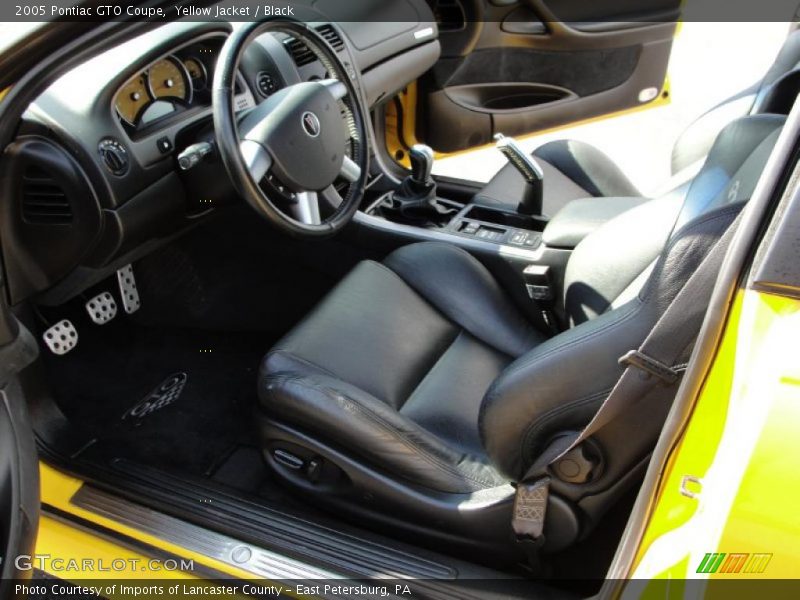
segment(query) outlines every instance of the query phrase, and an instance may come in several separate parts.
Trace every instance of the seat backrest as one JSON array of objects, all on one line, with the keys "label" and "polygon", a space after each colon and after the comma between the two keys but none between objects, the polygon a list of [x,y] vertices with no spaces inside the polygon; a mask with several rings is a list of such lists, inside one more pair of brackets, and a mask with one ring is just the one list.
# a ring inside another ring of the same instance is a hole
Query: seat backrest
[{"label": "seat backrest", "polygon": [[[660,198],[627,212],[587,237],[576,249],[567,269],[567,302],[575,326],[534,348],[506,368],[489,389],[482,403],[479,423],[484,447],[497,469],[512,480],[518,480],[557,435],[585,427],[623,372],[617,360],[629,350],[637,349],[696,268],[734,220],[752,192],[785,119],[771,114],[746,117],[728,126],[713,147],[706,164],[681,203],[669,197]],[[605,461],[600,476],[581,486],[556,482],[552,485],[559,495],[575,501],[591,517],[602,513],[610,497],[607,492],[631,473],[632,469],[646,459],[661,429],[675,389],[665,388],[671,396],[614,421],[596,442]]]},{"label": "seat backrest", "polygon": [[590,320],[629,301],[641,290],[651,270],[670,237],[691,221],[714,209],[749,198],[785,119],[776,115],[756,115],[734,121],[720,133],[703,167],[686,189],[680,188],[624,213],[583,240],[574,251],[566,270],[564,286],[564,311],[571,326]]},{"label": "seat backrest", "polygon": [[[778,104],[771,96],[771,91],[783,81],[790,74],[800,68],[800,31],[795,31],[788,35],[773,63],[763,77],[754,84],[722,102],[700,116],[683,131],[674,144],[672,154],[672,173],[675,174],[701,160],[708,154],[715,139],[725,126],[740,117],[752,114],[775,111]],[[791,89],[797,89],[797,85],[792,85]]]}]

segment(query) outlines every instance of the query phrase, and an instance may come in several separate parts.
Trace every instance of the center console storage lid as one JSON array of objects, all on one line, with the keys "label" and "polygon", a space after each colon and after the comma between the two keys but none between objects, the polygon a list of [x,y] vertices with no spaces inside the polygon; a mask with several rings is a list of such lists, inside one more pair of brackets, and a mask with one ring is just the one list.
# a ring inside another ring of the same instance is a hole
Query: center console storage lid
[{"label": "center console storage lid", "polygon": [[565,205],[549,222],[543,233],[543,241],[547,246],[557,248],[573,248],[588,235],[605,223],[625,212],[650,200],[642,197],[591,197],[574,200]]}]

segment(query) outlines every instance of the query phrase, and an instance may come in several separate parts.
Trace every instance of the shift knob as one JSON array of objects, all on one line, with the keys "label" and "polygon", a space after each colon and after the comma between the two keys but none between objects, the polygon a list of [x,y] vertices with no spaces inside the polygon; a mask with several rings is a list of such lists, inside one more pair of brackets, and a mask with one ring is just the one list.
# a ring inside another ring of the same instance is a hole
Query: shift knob
[{"label": "shift knob", "polygon": [[433,151],[429,146],[422,144],[415,144],[409,151],[409,156],[411,163],[411,177],[415,182],[426,185],[433,182],[431,176],[434,160],[434,155]]}]

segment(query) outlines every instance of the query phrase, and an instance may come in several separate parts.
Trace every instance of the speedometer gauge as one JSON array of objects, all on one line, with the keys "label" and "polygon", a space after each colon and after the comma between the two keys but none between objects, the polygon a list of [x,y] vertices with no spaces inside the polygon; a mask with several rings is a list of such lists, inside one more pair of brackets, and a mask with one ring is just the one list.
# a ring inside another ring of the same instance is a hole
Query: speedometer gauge
[{"label": "speedometer gauge", "polygon": [[148,78],[151,95],[156,99],[167,99],[174,98],[188,103],[191,99],[191,87],[184,65],[174,58],[170,57],[161,60],[151,66],[148,72]]},{"label": "speedometer gauge", "polygon": [[206,69],[202,62],[194,57],[184,59],[184,64],[189,75],[193,86],[195,90],[201,90],[206,86],[207,80],[207,74]]},{"label": "speedometer gauge", "polygon": [[144,76],[137,75],[126,83],[119,91],[116,97],[115,104],[116,109],[121,118],[130,124],[134,124],[139,115],[144,108],[150,101],[150,96],[146,85]]}]

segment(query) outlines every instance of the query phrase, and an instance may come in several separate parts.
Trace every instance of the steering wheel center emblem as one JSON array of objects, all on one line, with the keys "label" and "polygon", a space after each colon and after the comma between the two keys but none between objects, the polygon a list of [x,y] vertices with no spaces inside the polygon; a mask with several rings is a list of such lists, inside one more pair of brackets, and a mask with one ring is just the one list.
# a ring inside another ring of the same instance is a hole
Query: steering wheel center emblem
[{"label": "steering wheel center emblem", "polygon": [[321,126],[318,117],[314,113],[306,111],[308,112],[303,113],[301,120],[304,131],[311,137],[316,137],[320,134]]}]

